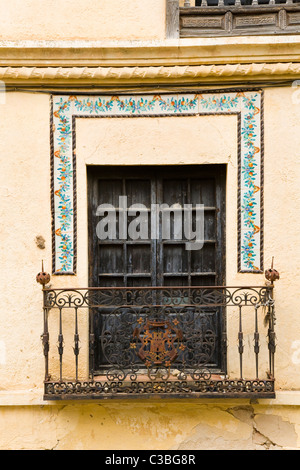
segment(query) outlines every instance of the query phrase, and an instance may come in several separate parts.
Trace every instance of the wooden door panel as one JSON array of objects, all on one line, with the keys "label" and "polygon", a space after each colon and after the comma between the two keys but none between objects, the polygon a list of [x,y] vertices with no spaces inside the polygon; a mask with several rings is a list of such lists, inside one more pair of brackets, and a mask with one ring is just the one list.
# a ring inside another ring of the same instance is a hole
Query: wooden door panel
[{"label": "wooden door panel", "polygon": [[98,204],[96,205],[103,204],[111,204],[115,207],[119,207],[119,195],[123,194],[122,179],[111,179],[105,180],[107,179],[98,178],[98,198],[101,194],[101,196],[98,201],[94,201]]},{"label": "wooden door panel", "polygon": [[151,205],[151,179],[139,179],[125,179],[125,194],[127,197],[128,203],[128,207],[134,204],[143,204],[146,208],[150,209]]},{"label": "wooden door panel", "polygon": [[197,250],[191,251],[191,272],[195,274],[204,273],[202,274],[210,273],[211,275],[215,275],[216,269],[216,253],[215,245],[211,243],[205,244],[201,250]]},{"label": "wooden door panel", "polygon": [[162,201],[159,202],[167,204],[170,206],[175,205],[180,205],[182,206],[187,203],[187,183],[186,179],[175,179],[172,178],[168,179],[163,179],[161,183],[162,185]]},{"label": "wooden door panel", "polygon": [[98,254],[99,264],[98,266],[99,274],[114,274],[112,273],[122,274],[124,271],[123,254],[123,246],[118,244],[112,245],[114,244],[99,244],[98,250]]},{"label": "wooden door panel", "polygon": [[136,245],[137,244],[127,245],[127,273],[130,274],[147,274],[151,275],[151,244],[146,245],[142,244]]},{"label": "wooden door panel", "polygon": [[182,244],[177,243],[171,244],[164,243],[163,270],[164,274],[179,273],[177,274],[188,273],[188,253],[184,243]]},{"label": "wooden door panel", "polygon": [[211,178],[204,179],[202,178],[197,179],[191,178],[190,183],[190,193],[191,203],[194,205],[199,204],[203,204],[207,207],[215,207],[216,189],[216,184],[215,179]]}]

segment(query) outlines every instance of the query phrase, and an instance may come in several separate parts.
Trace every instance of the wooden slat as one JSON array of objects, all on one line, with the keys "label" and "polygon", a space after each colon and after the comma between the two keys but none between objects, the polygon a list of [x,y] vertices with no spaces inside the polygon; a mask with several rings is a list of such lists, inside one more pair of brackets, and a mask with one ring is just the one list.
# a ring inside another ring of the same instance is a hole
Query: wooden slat
[{"label": "wooden slat", "polygon": [[239,35],[265,35],[277,33],[278,34],[292,34],[300,32],[300,4],[299,0],[295,3],[288,1],[285,3],[276,4],[273,2],[262,4],[260,3],[246,4],[242,0],[241,4],[236,0],[235,4],[228,4],[228,1],[224,0],[224,5],[215,1],[215,6],[210,2],[206,5],[201,5],[201,1],[197,2],[195,8],[180,8],[180,37],[222,36]]}]

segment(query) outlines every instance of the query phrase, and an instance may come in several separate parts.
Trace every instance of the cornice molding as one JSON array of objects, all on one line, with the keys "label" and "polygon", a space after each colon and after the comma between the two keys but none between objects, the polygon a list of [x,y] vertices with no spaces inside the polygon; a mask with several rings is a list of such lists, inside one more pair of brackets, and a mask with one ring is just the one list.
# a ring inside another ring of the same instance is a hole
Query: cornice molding
[{"label": "cornice molding", "polygon": [[300,78],[300,63],[265,63],[235,64],[188,66],[111,67],[0,67],[0,79],[8,85],[15,85],[19,84],[32,85],[42,84],[47,85],[74,85],[79,84],[83,85],[130,84],[173,83],[190,83],[198,81],[210,83],[218,81],[227,82],[241,81],[244,77],[248,81],[266,80],[275,79],[273,80],[295,79]]},{"label": "cornice molding", "polygon": [[277,63],[300,62],[300,36],[291,36],[253,37],[205,38],[181,39],[169,39],[162,41],[116,41],[112,42],[98,41],[21,41],[17,42],[5,41],[0,41],[0,66],[23,67],[130,67],[208,65],[261,63]]},{"label": "cornice molding", "polygon": [[163,84],[211,83],[215,82],[232,83],[244,80],[248,82],[271,80],[282,80],[299,78],[300,70],[300,34],[295,36],[208,38],[180,39],[169,39],[162,41],[46,41],[0,41],[0,79],[9,85],[38,85],[79,86],[102,85]]}]

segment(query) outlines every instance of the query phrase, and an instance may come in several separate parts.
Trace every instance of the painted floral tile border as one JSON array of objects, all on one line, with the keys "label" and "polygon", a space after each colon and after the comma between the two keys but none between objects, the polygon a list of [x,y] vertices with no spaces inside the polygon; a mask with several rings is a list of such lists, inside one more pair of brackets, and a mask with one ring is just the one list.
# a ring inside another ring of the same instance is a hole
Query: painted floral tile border
[{"label": "painted floral tile border", "polygon": [[263,98],[262,90],[243,91],[209,92],[193,94],[174,94],[122,96],[52,95],[51,100],[51,171],[53,250],[53,274],[76,274],[77,237],[76,230],[76,137],[73,131],[73,119],[77,117],[102,117],[125,116],[130,117],[182,115],[234,114],[238,116],[238,235],[237,239],[238,249],[238,272],[262,273],[263,225],[262,199],[263,191],[263,154],[262,150]]}]

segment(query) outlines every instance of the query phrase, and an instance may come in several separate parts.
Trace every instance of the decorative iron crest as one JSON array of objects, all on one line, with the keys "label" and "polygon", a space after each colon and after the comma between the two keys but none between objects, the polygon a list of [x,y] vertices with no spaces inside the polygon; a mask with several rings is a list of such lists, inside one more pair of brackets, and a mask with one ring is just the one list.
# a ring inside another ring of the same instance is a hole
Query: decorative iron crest
[{"label": "decorative iron crest", "polygon": [[[177,328],[178,320],[174,319],[172,322],[169,320],[153,320],[140,318],[138,322],[141,326],[134,329],[133,338],[139,341],[140,345],[139,349],[136,352],[139,358],[144,362],[147,367],[162,366],[169,368],[178,356],[179,354],[179,350],[184,350],[183,337],[182,331]],[[131,347],[135,349],[137,346],[137,342],[131,343]]]}]

